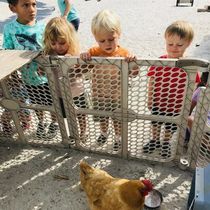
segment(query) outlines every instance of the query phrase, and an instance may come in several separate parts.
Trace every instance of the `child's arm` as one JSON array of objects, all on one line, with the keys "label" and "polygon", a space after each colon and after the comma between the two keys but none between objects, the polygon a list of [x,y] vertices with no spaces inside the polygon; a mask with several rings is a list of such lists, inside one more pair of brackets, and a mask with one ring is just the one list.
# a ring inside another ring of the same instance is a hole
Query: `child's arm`
[{"label": "child's arm", "polygon": [[192,100],[191,104],[190,111],[189,115],[191,115],[192,112],[195,107],[196,106],[200,96],[201,91],[201,87],[198,87],[194,92],[192,98]]},{"label": "child's arm", "polygon": [[129,69],[129,76],[132,77],[136,77],[139,73],[139,66],[138,65],[134,65],[130,71]]},{"label": "child's arm", "polygon": [[153,96],[153,92],[154,78],[152,77],[149,78],[148,87],[148,109],[151,110],[152,108]]},{"label": "child's arm", "polygon": [[46,74],[44,70],[41,66],[38,66],[37,72],[39,76],[46,76]]},{"label": "child's arm", "polygon": [[190,110],[189,116],[190,115],[192,114],[192,112],[196,106],[197,105],[197,101],[192,100]]},{"label": "child's arm", "polygon": [[68,18],[67,17],[71,9],[71,7],[70,0],[64,0],[66,5],[66,6],[63,16],[64,18]]},{"label": "child's arm", "polygon": [[[139,71],[139,66],[138,65],[134,65],[130,71],[129,69],[129,75],[130,77],[134,77],[138,75]],[[128,54],[125,58],[126,62],[129,62],[136,61],[136,56],[135,56],[132,54]]]}]

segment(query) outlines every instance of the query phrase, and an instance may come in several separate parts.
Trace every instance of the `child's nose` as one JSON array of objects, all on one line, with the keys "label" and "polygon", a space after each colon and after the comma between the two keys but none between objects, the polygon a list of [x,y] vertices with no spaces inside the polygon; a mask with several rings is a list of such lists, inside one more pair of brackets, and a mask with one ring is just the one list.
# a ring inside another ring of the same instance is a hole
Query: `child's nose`
[{"label": "child's nose", "polygon": [[173,45],[172,48],[174,50],[175,50],[179,47],[177,45]]},{"label": "child's nose", "polygon": [[29,8],[30,11],[33,12],[37,9],[36,8],[34,5],[31,5]]},{"label": "child's nose", "polygon": [[111,44],[111,41],[107,40],[106,39],[105,44]]},{"label": "child's nose", "polygon": [[56,50],[59,50],[60,49],[60,45],[58,44],[55,45]]}]

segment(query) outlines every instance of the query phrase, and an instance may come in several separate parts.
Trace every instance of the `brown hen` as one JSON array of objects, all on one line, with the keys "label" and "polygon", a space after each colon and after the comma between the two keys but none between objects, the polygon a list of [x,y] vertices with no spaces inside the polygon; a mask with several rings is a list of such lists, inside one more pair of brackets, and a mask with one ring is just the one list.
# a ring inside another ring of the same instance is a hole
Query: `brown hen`
[{"label": "brown hen", "polygon": [[80,174],[81,186],[86,193],[90,209],[93,210],[143,210],[145,196],[148,192],[152,190],[152,183],[148,180],[132,180],[116,178],[113,177],[106,172],[100,169],[94,168],[89,165],[84,161],[80,163]]}]

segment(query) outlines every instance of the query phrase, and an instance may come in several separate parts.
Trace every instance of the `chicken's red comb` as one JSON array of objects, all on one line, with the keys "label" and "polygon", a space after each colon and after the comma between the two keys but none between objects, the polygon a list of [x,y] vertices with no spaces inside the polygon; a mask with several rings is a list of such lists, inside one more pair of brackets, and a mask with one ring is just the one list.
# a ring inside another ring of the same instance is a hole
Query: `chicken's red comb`
[{"label": "chicken's red comb", "polygon": [[145,188],[143,192],[143,194],[145,197],[148,193],[149,192],[153,190],[153,185],[151,181],[146,179],[145,180],[141,180],[142,182],[145,186]]}]

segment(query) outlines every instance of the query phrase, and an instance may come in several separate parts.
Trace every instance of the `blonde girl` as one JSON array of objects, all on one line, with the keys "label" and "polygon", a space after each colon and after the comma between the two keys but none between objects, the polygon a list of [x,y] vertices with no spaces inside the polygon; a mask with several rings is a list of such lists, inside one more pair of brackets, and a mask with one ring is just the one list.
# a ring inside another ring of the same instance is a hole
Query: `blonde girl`
[{"label": "blonde girl", "polygon": [[[55,17],[50,20],[46,26],[44,34],[44,53],[50,55],[66,55],[75,56],[79,55],[79,43],[78,39],[77,34],[72,24],[63,18],[59,17]],[[71,92],[75,106],[79,108],[87,108],[87,104],[84,92],[84,89],[82,75],[71,71],[70,78],[70,82]],[[83,143],[86,139],[86,116],[81,114],[77,114],[80,130],[80,139]],[[61,107],[63,114],[63,116],[66,117],[62,99],[60,94]],[[58,83],[57,86],[58,88]]]},{"label": "blonde girl", "polygon": [[74,55],[79,55],[79,43],[78,39],[77,34],[74,29],[74,28],[71,23],[69,23],[64,19],[60,17],[55,17],[50,20],[46,26],[44,34],[44,50],[45,54],[49,55],[54,54],[60,55],[64,55],[68,54],[73,56]]}]

